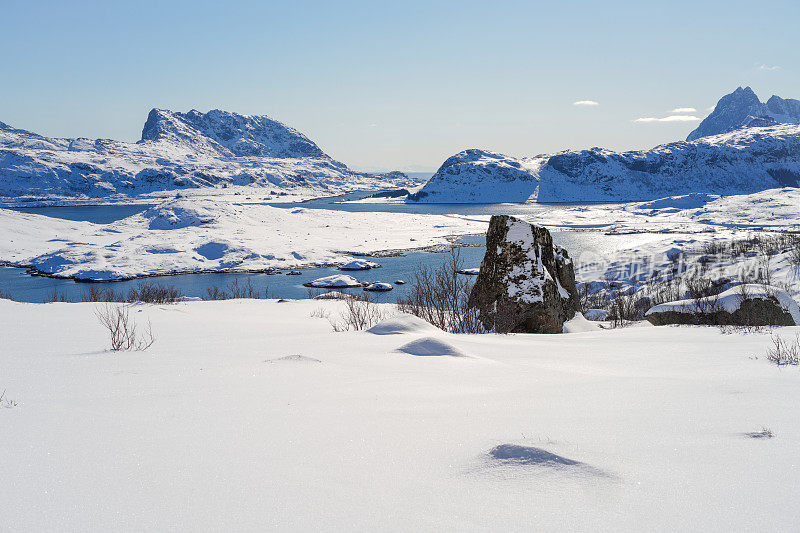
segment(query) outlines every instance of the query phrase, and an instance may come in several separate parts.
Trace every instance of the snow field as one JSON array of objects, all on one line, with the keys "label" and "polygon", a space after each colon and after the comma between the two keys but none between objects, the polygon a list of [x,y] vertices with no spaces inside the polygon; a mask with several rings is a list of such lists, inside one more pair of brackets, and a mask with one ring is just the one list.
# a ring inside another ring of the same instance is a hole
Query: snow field
[{"label": "snow field", "polygon": [[[131,316],[151,322],[157,341],[147,352],[108,353],[106,332],[95,321],[93,304],[21,304],[0,299],[0,387],[18,406],[0,409],[0,496],[3,528],[17,531],[59,528],[97,531],[154,529],[229,530],[496,530],[789,530],[800,518],[797,508],[800,370],[773,366],[763,359],[769,334],[725,334],[707,327],[636,327],[561,335],[453,335],[429,330],[401,317],[386,328],[398,333],[333,332],[327,320],[310,316],[320,306],[338,314],[343,302],[249,300],[130,306]],[[414,357],[396,350],[425,336],[456,348],[470,357]],[[751,438],[744,434],[770,428],[775,438]],[[775,332],[790,339],[800,328],[780,328]]]}]

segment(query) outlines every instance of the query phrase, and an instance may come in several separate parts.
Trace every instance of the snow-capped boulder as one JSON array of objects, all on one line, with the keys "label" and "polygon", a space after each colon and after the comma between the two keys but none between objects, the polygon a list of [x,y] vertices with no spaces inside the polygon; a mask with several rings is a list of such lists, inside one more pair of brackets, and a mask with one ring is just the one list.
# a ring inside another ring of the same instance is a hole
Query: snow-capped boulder
[{"label": "snow-capped boulder", "polygon": [[353,277],[348,275],[332,275],[329,276],[318,278],[310,282],[304,284],[304,286],[315,288],[340,288],[361,287],[363,284]]},{"label": "snow-capped boulder", "polygon": [[486,253],[469,299],[469,306],[478,309],[485,328],[491,331],[529,333],[561,333],[565,321],[572,319],[579,308],[579,303],[572,261],[564,249],[554,244],[548,230],[507,215],[495,215],[491,217],[486,239]]},{"label": "snow-capped boulder", "polygon": [[683,300],[656,305],[647,311],[646,319],[655,325],[683,324],[763,326],[767,325],[786,326],[800,325],[800,309],[794,299],[785,291],[772,287],[754,284],[736,286],[717,295],[698,299]]},{"label": "snow-capped boulder", "polygon": [[373,282],[365,286],[363,290],[367,291],[380,292],[385,292],[393,290],[393,286],[389,283],[377,282]]},{"label": "snow-capped boulder", "polygon": [[762,103],[750,87],[738,87],[735,91],[721,98],[711,113],[687,137],[688,142],[702,137],[724,133],[745,127],[769,126],[782,123],[800,123],[800,101],[793,99],[786,99],[773,95],[766,103]]},{"label": "snow-capped boulder", "polygon": [[348,262],[340,267],[340,270],[348,271],[352,271],[367,270],[375,268],[379,268],[381,265],[377,263],[370,261],[361,259],[357,259]]}]

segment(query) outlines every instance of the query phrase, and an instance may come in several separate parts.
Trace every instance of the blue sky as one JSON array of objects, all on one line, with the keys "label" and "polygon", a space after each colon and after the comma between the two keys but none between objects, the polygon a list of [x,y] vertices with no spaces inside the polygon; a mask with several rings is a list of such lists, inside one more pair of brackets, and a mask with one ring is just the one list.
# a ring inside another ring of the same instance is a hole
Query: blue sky
[{"label": "blue sky", "polygon": [[[550,2],[388,2],[308,1],[274,2],[46,2],[4,2],[0,44],[0,121],[47,135],[138,140],[147,113],[152,106],[177,110],[218,108],[250,114],[267,114],[304,132],[332,156],[356,168],[435,169],[448,155],[473,146],[515,155],[531,155],[571,148],[602,146],[617,149],[644,148],[685,137],[697,122],[634,122],[638,117],[665,118],[676,108],[696,108],[680,115],[704,116],[719,97],[741,85],[750,85],[763,100],[773,94],[800,98],[800,38],[795,26],[800,19],[800,1]],[[594,101],[600,105],[573,105],[578,101]]]}]

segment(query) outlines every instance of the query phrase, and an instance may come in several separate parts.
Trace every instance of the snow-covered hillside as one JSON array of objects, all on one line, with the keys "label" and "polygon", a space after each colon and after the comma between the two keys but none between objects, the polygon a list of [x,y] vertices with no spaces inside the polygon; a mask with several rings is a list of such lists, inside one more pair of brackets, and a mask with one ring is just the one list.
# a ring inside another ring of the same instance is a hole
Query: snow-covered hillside
[{"label": "snow-covered hillside", "polygon": [[0,241],[0,262],[29,266],[47,274],[82,279],[109,280],[156,274],[208,271],[240,271],[347,263],[357,254],[449,244],[448,235],[485,232],[486,219],[455,215],[431,215],[400,213],[344,213],[337,211],[298,208],[288,209],[255,204],[238,204],[210,199],[185,199],[170,200],[136,215],[108,224],[62,220],[44,216],[0,209],[0,232],[5,238]]},{"label": "snow-covered hillside", "polygon": [[[144,352],[110,352],[108,335],[95,318],[96,304],[23,304],[0,299],[0,426],[4,432],[0,444],[0,529],[11,531],[443,531],[789,531],[797,529],[800,369],[777,367],[764,359],[770,334],[723,333],[711,327],[632,327],[562,335],[457,335],[406,326],[387,330],[334,332],[324,315],[337,316],[347,309],[343,302],[252,300],[128,306],[131,318],[144,328],[150,320],[156,343]],[[800,327],[773,330],[789,343]]]},{"label": "snow-covered hillside", "polygon": [[400,172],[383,175],[355,172],[324,154],[313,142],[299,132],[265,116],[249,116],[221,111],[177,113],[155,109],[149,114],[140,142],[130,143],[104,139],[63,139],[49,138],[0,123],[0,202],[27,197],[109,198],[180,189],[252,186],[279,192],[302,192],[315,195],[337,194],[353,190],[408,186],[414,182]]},{"label": "snow-covered hillside", "polygon": [[691,193],[730,194],[748,194],[767,189],[786,186],[797,187],[800,176],[800,125],[783,124],[774,126],[745,128],[688,142],[676,142],[658,146],[648,151],[616,152],[600,148],[577,151],[565,151],[554,155],[525,158],[516,158],[480,150],[467,150],[449,158],[423,188],[408,200],[425,203],[480,203],[537,201],[542,202],[624,201],[641,201]]},{"label": "snow-covered hillside", "polygon": [[775,95],[771,96],[766,103],[762,103],[750,87],[738,87],[735,91],[722,97],[714,109],[687,138],[688,142],[702,137],[729,132],[740,128],[773,125],[783,123],[800,123],[800,101],[793,99],[784,99]]}]

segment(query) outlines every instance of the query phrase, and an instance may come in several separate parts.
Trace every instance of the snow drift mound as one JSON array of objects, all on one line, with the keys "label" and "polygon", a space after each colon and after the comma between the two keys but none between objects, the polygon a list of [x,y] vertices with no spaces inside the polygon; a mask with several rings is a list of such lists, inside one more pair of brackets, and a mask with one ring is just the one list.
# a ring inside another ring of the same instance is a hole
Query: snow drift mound
[{"label": "snow drift mound", "polygon": [[219,216],[219,211],[227,207],[223,204],[200,200],[183,200],[173,200],[148,209],[141,214],[148,222],[149,229],[158,230],[171,230],[213,223]]},{"label": "snow drift mound", "polygon": [[720,195],[714,195],[702,193],[691,193],[686,195],[668,197],[641,204],[638,208],[643,209],[665,209],[669,208],[680,209],[695,209],[704,207],[709,202],[719,199]]},{"label": "snow drift mound", "polygon": [[383,320],[371,328],[368,329],[367,332],[378,335],[405,334],[411,333],[426,334],[432,334],[441,330],[422,319],[410,314],[402,314],[397,316]]},{"label": "snow drift mound", "polygon": [[582,313],[576,312],[575,316],[570,320],[563,323],[563,333],[577,333],[597,331],[601,329],[597,323],[587,320]]},{"label": "snow drift mound", "polygon": [[468,357],[466,354],[454,346],[441,340],[431,337],[424,337],[405,344],[397,350],[410,355],[421,356],[440,356],[463,357]]}]

